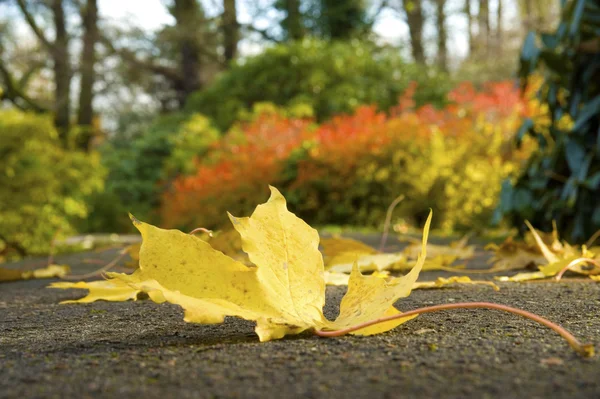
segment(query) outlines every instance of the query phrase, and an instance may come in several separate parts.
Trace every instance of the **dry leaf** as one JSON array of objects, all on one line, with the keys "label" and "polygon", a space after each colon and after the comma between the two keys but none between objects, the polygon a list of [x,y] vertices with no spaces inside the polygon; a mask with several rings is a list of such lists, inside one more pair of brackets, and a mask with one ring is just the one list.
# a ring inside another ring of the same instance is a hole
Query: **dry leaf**
[{"label": "dry leaf", "polygon": [[375,254],[379,253],[379,251],[364,243],[353,239],[336,236],[329,238],[322,238],[320,242],[327,265],[333,259],[341,255],[348,253],[356,254],[361,256]]},{"label": "dry leaf", "polygon": [[[477,281],[472,280],[467,276],[454,276],[447,278],[439,277],[438,280],[425,282],[415,282],[412,287],[413,290],[422,289],[429,289],[442,288],[446,286],[455,284],[476,285],[484,285],[491,286],[494,290],[498,291],[499,287],[491,281]],[[344,273],[326,272],[325,275],[325,280],[327,285],[341,286],[348,285],[349,279],[349,275]],[[381,272],[374,272],[371,276],[385,279],[389,277],[389,273]]]},{"label": "dry leaf", "polygon": [[124,266],[129,268],[136,269],[139,267],[139,252],[141,247],[141,243],[137,243],[135,244],[129,245],[126,249],[126,251],[130,257],[131,258],[129,261],[125,262]]},{"label": "dry leaf", "polygon": [[[186,321],[201,323],[221,323],[227,315],[257,321],[256,331],[262,342],[311,329],[339,329],[400,312],[392,306],[398,299],[409,295],[424,263],[427,238],[431,219],[430,215],[425,226],[422,246],[423,252],[413,269],[405,276],[385,280],[374,276],[363,276],[355,266],[350,276],[348,290],[341,303],[339,317],[334,321],[327,320],[322,313],[325,297],[324,267],[321,254],[318,249],[319,239],[317,232],[286,209],[285,199],[275,188],[271,188],[271,196],[267,203],[258,206],[250,218],[230,218],[235,228],[241,235],[243,248],[256,267],[249,267],[217,251],[204,241],[176,230],[163,230],[133,219],[143,238],[140,254],[140,268],[132,275],[109,272],[109,276],[125,282],[135,289],[146,292],[155,303],[167,301],[184,307]],[[386,331],[410,319],[404,318],[357,330],[355,334],[369,335]]]},{"label": "dry leaf", "polygon": [[33,279],[40,279],[62,277],[70,272],[69,266],[65,265],[57,265],[53,264],[43,268],[39,268],[37,269],[24,271],[4,268],[0,268],[0,282],[5,282],[22,280]]},{"label": "dry leaf", "polygon": [[511,277],[506,276],[496,277],[497,280],[502,281],[520,282],[546,278],[555,276],[560,273],[566,268],[577,273],[589,275],[594,274],[599,274],[600,270],[596,267],[587,268],[586,266],[591,262],[586,262],[586,259],[594,259],[595,255],[584,246],[581,247],[580,253],[573,247],[565,243],[560,243],[556,229],[552,232],[552,250],[546,243],[544,239],[533,227],[528,221],[525,222],[530,230],[531,234],[547,264],[538,266],[539,271],[526,273],[520,273]]},{"label": "dry leaf", "polygon": [[70,289],[74,288],[81,289],[86,289],[90,291],[85,297],[75,300],[69,300],[60,302],[61,304],[70,303],[90,303],[98,300],[113,301],[119,301],[136,300],[141,290],[133,288],[123,281],[114,279],[109,280],[104,280],[89,282],[57,282],[49,284],[49,288],[66,289]]},{"label": "dry leaf", "polygon": [[[326,285],[341,286],[349,285],[348,284],[351,275],[345,273],[339,272],[333,272],[325,271],[325,281]],[[370,276],[386,279],[391,275],[388,271],[374,271]]]},{"label": "dry leaf", "polygon": [[533,266],[545,263],[545,259],[536,245],[530,245],[525,242],[518,242],[513,240],[513,237],[509,237],[501,245],[493,244],[488,244],[484,249],[494,251],[494,255],[489,261],[492,265],[490,272],[497,271],[503,271],[523,269]]},{"label": "dry leaf", "polygon": [[406,258],[403,254],[389,253],[379,253],[377,254],[367,255],[356,257],[349,263],[334,263],[329,266],[328,271],[340,273],[350,273],[355,262],[357,264],[361,272],[379,271],[388,270],[403,270],[412,268],[414,264],[409,267],[406,263]]},{"label": "dry leaf", "polygon": [[[427,252],[431,258],[439,256],[446,257],[451,257],[454,259],[459,259],[463,260],[470,259],[474,256],[475,246],[473,245],[467,245],[468,237],[465,237],[458,241],[452,242],[448,245],[427,244]],[[413,242],[404,249],[404,254],[409,258],[416,258],[420,250],[418,242]]]},{"label": "dry leaf", "polygon": [[448,278],[439,277],[435,281],[427,282],[416,282],[412,289],[424,289],[441,288],[445,286],[455,284],[478,285],[485,285],[490,286],[496,291],[500,290],[497,285],[490,281],[471,280],[468,276],[453,276]]}]

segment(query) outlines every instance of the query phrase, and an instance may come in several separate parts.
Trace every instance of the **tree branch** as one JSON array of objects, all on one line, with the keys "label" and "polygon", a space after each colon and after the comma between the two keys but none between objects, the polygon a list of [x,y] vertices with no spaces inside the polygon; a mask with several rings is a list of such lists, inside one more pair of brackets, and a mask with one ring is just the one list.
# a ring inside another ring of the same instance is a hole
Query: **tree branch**
[{"label": "tree branch", "polygon": [[20,9],[28,24],[31,28],[36,37],[51,51],[54,49],[54,45],[49,41],[37,24],[34,17],[28,10],[24,0],[17,0],[17,3]]},{"label": "tree branch", "polygon": [[263,39],[277,43],[281,43],[281,40],[279,40],[270,35],[269,34],[266,30],[262,30],[255,27],[251,24],[240,24],[240,28],[246,29],[251,32],[259,33],[262,37]]},{"label": "tree branch", "polygon": [[[31,110],[38,113],[47,112],[48,109],[37,103],[25,93],[22,87],[16,84],[16,80],[0,60],[0,76],[4,82],[5,90],[0,93],[0,100],[7,100],[13,103],[17,107],[22,110]],[[22,105],[19,101],[20,98],[26,105]]]},{"label": "tree branch", "polygon": [[127,62],[136,66],[160,75],[162,75],[168,79],[174,81],[178,81],[182,79],[176,69],[156,64],[148,60],[140,60],[132,51],[125,49],[119,49],[114,46],[110,39],[103,35],[100,35],[100,42],[108,49],[110,53],[118,55]]}]

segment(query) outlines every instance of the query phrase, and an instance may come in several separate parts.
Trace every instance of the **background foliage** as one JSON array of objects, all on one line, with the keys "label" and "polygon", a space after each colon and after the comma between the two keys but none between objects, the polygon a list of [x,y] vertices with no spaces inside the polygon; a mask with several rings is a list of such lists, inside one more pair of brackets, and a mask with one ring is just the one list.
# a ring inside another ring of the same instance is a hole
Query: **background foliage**
[{"label": "background foliage", "polygon": [[255,202],[265,199],[267,183],[280,187],[297,213],[311,223],[378,226],[382,223],[387,206],[400,194],[407,195],[396,214],[413,221],[425,215],[429,206],[435,210],[437,226],[447,230],[480,228],[487,225],[494,209],[502,180],[517,169],[527,151],[517,152],[511,142],[527,105],[511,82],[491,85],[480,93],[469,84],[463,84],[451,92],[448,99],[451,103],[440,111],[431,105],[417,108],[413,96],[415,85],[388,114],[379,111],[373,106],[359,107],[353,114],[338,116],[321,124],[310,118],[299,119],[284,115],[273,106],[269,113],[259,108],[259,114],[249,122],[234,127],[212,148],[205,160],[197,159],[198,169],[193,175],[179,177],[163,197],[161,215],[165,225],[190,228],[197,226],[216,227],[225,221],[224,213],[247,214]]},{"label": "background foliage", "polygon": [[598,202],[600,191],[600,40],[600,7],[596,1],[577,0],[569,2],[563,11],[561,21],[554,33],[545,33],[538,36],[530,32],[524,44],[521,57],[521,76],[524,80],[533,72],[543,73],[544,81],[538,91],[535,106],[541,111],[538,118],[529,118],[524,121],[517,138],[521,140],[527,135],[533,137],[539,145],[539,151],[533,153],[523,173],[514,182],[506,181],[503,186],[502,199],[498,214],[508,215],[517,226],[526,218],[535,225],[550,230],[554,221],[566,239],[582,242],[600,228],[600,209]]},{"label": "background foliage", "polygon": [[58,134],[52,123],[51,118],[13,110],[0,110],[0,131],[2,135],[0,142],[0,239],[0,252],[9,255],[31,253],[42,253],[47,251],[53,236],[59,232],[63,235],[74,234],[74,222],[88,216],[88,208],[86,201],[90,195],[100,191],[103,186],[104,171],[96,154],[87,154],[74,150],[67,151],[62,148]]},{"label": "background foliage", "polygon": [[272,47],[261,54],[234,65],[206,89],[192,95],[186,106],[187,111],[201,112],[211,118],[220,129],[227,130],[244,110],[249,110],[256,102],[270,102],[279,106],[305,105],[313,109],[317,121],[322,121],[341,113],[349,113],[362,104],[375,104],[383,111],[393,106],[412,80],[418,82],[420,89],[415,97],[418,104],[432,103],[437,106],[443,105],[446,95],[451,85],[447,77],[433,70],[425,70],[403,60],[396,50],[356,40],[328,42],[314,39],[305,40]]},{"label": "background foliage", "polygon": [[[591,155],[597,121],[597,41],[597,7],[592,1],[460,0],[363,1],[309,0],[148,0],[140,10],[130,1],[117,4],[106,0],[0,1],[0,180],[2,252],[10,245],[13,254],[44,252],[55,235],[132,231],[126,212],[158,225],[184,227],[219,226],[227,210],[240,214],[251,212],[251,205],[265,201],[267,182],[282,188],[295,210],[310,223],[377,226],[389,204],[399,193],[408,196],[394,215],[408,223],[419,223],[428,207],[435,209],[437,226],[447,231],[487,227],[504,179],[504,200],[495,216],[519,225],[526,216],[543,225],[551,218],[560,218],[561,226],[584,235],[597,224],[597,207],[592,203],[598,184],[597,155]],[[517,70],[518,50],[527,30],[554,30],[562,4],[567,8],[564,20],[554,35],[528,36],[523,54],[523,75],[539,69],[546,79],[536,101],[528,93],[521,99],[512,79]],[[528,172],[517,178],[524,156],[532,156]],[[583,234],[570,226],[569,219],[586,220]],[[520,150],[514,149],[514,134],[523,143]],[[124,16],[148,15],[138,21]]]}]

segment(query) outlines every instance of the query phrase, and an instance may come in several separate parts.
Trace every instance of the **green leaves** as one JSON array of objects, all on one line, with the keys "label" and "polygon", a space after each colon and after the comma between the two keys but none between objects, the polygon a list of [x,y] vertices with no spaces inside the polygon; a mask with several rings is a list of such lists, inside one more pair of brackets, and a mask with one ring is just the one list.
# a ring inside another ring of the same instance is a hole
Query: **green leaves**
[{"label": "green leaves", "polygon": [[513,184],[503,186],[501,203],[496,214],[496,222],[504,216],[510,218],[515,225],[522,225],[523,219],[529,219],[536,225],[546,229],[550,228],[552,220],[556,220],[561,231],[573,242],[582,241],[600,228],[600,213],[597,199],[600,195],[600,99],[600,86],[597,78],[600,67],[600,55],[596,41],[600,30],[600,8],[594,0],[574,0],[565,3],[561,23],[554,33],[541,35],[539,47],[534,33],[529,33],[524,42],[522,53],[520,75],[525,83],[532,73],[542,73],[545,79],[537,93],[540,115],[526,118],[515,136],[519,145],[527,134],[533,137],[539,148],[529,159],[526,169]]}]

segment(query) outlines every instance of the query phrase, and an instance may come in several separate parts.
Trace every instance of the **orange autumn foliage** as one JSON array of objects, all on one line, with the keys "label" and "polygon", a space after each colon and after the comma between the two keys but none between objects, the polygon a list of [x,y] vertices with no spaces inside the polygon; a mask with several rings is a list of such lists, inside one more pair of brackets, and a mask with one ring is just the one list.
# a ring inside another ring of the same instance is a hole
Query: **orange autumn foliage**
[{"label": "orange autumn foliage", "polygon": [[489,217],[494,207],[500,181],[517,169],[525,154],[515,149],[511,141],[523,115],[527,110],[527,97],[522,97],[512,81],[489,84],[480,91],[467,83],[460,84],[449,95],[450,104],[441,110],[427,105],[416,110],[412,98],[417,87],[413,86],[399,99],[398,106],[386,113],[377,111],[375,106],[361,106],[352,115],[339,115],[318,126],[311,118],[292,118],[276,112],[260,114],[250,121],[235,126],[215,145],[205,159],[197,160],[197,172],[190,176],[179,176],[163,198],[162,215],[165,226],[214,227],[223,222],[224,211],[240,214],[250,212],[252,204],[265,199],[267,183],[281,187],[298,214],[313,223],[377,225],[382,221],[387,205],[400,193],[407,195],[397,214],[417,222],[423,209],[431,206],[437,213],[438,228],[468,227]]}]

